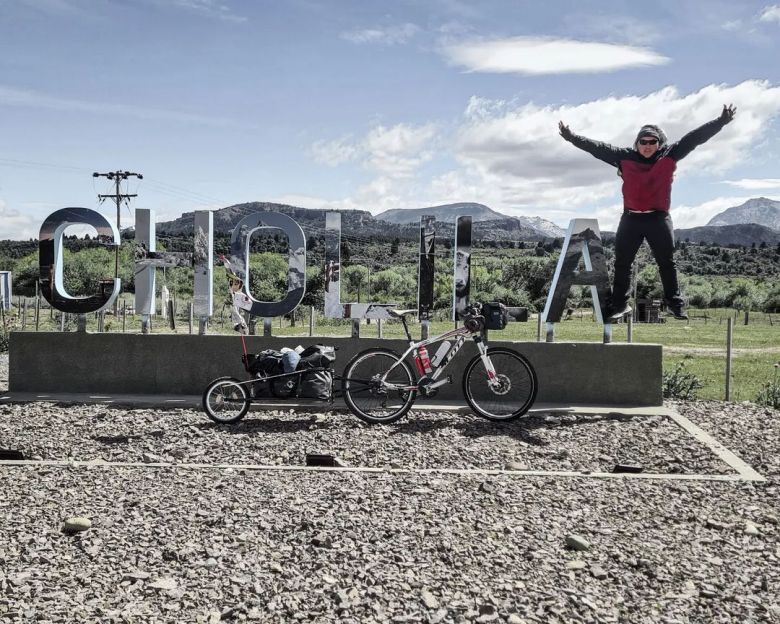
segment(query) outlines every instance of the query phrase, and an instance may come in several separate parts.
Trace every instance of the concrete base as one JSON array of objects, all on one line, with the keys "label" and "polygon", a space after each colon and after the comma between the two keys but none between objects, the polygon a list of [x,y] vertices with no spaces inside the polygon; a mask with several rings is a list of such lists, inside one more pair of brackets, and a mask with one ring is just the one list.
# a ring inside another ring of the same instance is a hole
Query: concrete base
[{"label": "concrete base", "polygon": [[[10,392],[57,393],[196,395],[201,393],[211,379],[226,375],[247,378],[241,363],[242,348],[239,336],[159,335],[21,332],[13,332],[10,337],[9,388]],[[491,340],[489,345],[510,347],[525,355],[536,369],[539,383],[538,403],[579,404],[652,406],[662,404],[662,349],[660,345],[628,344],[510,342]],[[334,345],[338,348],[335,368],[338,374],[353,356],[364,349],[381,346],[402,353],[408,345],[405,341],[369,338],[295,337],[289,338],[252,336],[245,338],[250,352],[316,344]],[[462,401],[461,378],[466,365],[477,352],[474,343],[467,343],[447,368],[455,383],[441,387],[437,401]]]}]

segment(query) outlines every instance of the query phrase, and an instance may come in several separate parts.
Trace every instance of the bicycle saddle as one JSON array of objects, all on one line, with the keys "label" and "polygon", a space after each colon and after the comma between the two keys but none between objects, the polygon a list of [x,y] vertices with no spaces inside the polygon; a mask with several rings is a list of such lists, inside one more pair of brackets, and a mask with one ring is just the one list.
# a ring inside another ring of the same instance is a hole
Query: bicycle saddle
[{"label": "bicycle saddle", "polygon": [[395,318],[402,318],[407,315],[411,314],[415,314],[419,311],[416,309],[409,309],[403,310],[387,309],[389,315]]}]

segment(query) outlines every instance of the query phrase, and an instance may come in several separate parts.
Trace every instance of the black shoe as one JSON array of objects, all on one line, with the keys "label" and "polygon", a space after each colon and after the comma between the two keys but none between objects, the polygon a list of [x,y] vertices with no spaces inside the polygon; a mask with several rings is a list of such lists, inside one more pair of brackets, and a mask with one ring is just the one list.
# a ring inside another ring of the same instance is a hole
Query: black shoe
[{"label": "black shoe", "polygon": [[681,306],[679,307],[669,307],[669,311],[675,319],[680,320],[688,320],[689,318],[687,314]]},{"label": "black shoe", "polygon": [[632,307],[627,303],[611,312],[608,318],[609,321],[618,321],[626,315],[632,312]]}]

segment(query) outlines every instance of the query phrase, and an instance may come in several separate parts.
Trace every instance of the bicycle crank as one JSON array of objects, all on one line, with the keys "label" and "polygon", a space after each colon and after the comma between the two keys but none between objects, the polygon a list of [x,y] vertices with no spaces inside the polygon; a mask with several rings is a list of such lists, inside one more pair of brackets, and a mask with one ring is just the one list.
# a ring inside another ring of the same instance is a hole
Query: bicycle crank
[{"label": "bicycle crank", "polygon": [[424,396],[428,398],[435,396],[437,394],[438,388],[446,384],[452,384],[452,375],[449,375],[445,378],[435,381],[425,375],[418,381],[417,386],[419,392]]}]

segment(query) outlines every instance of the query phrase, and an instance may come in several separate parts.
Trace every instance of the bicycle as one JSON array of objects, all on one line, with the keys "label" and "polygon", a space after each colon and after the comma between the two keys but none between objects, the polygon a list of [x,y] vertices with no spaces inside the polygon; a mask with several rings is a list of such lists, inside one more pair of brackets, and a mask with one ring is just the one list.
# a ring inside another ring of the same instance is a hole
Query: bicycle
[{"label": "bicycle", "polygon": [[[508,421],[518,418],[527,412],[534,403],[538,388],[536,373],[528,360],[514,350],[502,347],[488,348],[485,329],[504,328],[485,324],[485,312],[492,320],[498,307],[493,304],[471,305],[463,315],[464,325],[434,337],[417,342],[412,339],[406,318],[417,310],[389,310],[390,315],[402,322],[409,344],[407,350],[401,355],[389,349],[371,348],[356,355],[345,367],[342,378],[342,394],[350,410],[360,419],[371,424],[391,423],[403,417],[412,407],[418,395],[433,397],[439,387],[452,382],[452,375],[442,378],[443,372],[470,336],[480,351],[466,366],[462,380],[464,397],[471,408],[476,414],[494,421]],[[428,355],[427,346],[442,342],[432,362]],[[419,377],[415,380],[415,375],[407,360],[411,354]],[[503,308],[503,324],[506,324],[506,312]]]}]

